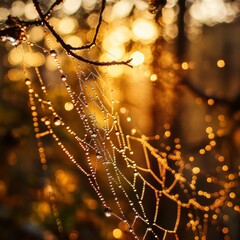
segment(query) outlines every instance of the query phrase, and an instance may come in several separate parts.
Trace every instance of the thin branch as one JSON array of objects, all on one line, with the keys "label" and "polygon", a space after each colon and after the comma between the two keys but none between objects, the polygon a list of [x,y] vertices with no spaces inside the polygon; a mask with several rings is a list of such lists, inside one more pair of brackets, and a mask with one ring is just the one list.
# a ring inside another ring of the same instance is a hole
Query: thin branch
[{"label": "thin branch", "polygon": [[[50,17],[52,12],[56,6],[57,6],[63,2],[63,0],[56,0],[50,7],[46,12],[46,13],[43,14],[44,18],[45,19]],[[23,21],[19,19],[19,24],[20,22],[22,26],[28,26],[26,27],[30,26],[35,25],[40,25],[42,24],[42,20],[25,21]]]},{"label": "thin branch", "polygon": [[106,4],[106,0],[102,0],[102,4],[98,22],[93,40],[90,44],[85,45],[81,47],[75,48],[68,44],[66,44],[59,34],[55,31],[53,26],[49,23],[48,19],[56,6],[63,2],[60,0],[56,0],[45,13],[43,13],[40,4],[37,0],[32,0],[33,3],[40,17],[41,18],[31,21],[23,21],[17,17],[9,16],[5,23],[8,27],[0,30],[0,36],[2,41],[6,41],[6,40],[10,41],[14,45],[18,45],[23,41],[20,37],[24,30],[24,27],[29,27],[35,25],[35,26],[40,25],[45,25],[53,35],[67,53],[73,57],[83,62],[99,66],[123,65],[131,67],[133,66],[130,63],[132,59],[124,61],[111,61],[105,62],[93,61],[85,58],[74,52],[74,50],[78,50],[89,49],[96,44],[96,42],[99,31],[102,21],[102,15]]},{"label": "thin branch", "polygon": [[[66,44],[63,40],[50,24],[46,19],[46,17],[42,12],[39,2],[36,0],[32,0],[37,11],[41,19],[42,23],[46,26],[56,39],[66,51],[68,54],[81,61],[84,62],[95,65],[100,66],[122,65],[127,65],[125,66],[133,67],[128,63],[130,63],[132,59],[130,59],[126,61],[119,61],[101,62],[89,60],[73,52],[70,46],[71,45]],[[100,24],[99,23],[98,26],[98,30],[100,26]],[[100,16],[100,20],[102,19]],[[103,0],[104,3],[105,0]],[[102,9],[101,12],[103,11]],[[97,35],[96,33],[95,35]],[[101,21],[100,22],[101,24]],[[98,31],[97,32],[98,34]]]},{"label": "thin branch", "polygon": [[92,43],[85,45],[81,47],[74,47],[70,46],[70,49],[75,50],[89,49],[95,45],[96,43],[97,38],[100,28],[102,21],[102,15],[105,8],[106,2],[106,0],[102,0],[101,10],[99,14],[99,16],[98,23],[96,28],[94,37],[92,41]]},{"label": "thin branch", "polygon": [[48,16],[50,16],[51,13],[56,6],[60,5],[63,1],[64,0],[56,0],[50,7],[48,11],[43,15]]}]

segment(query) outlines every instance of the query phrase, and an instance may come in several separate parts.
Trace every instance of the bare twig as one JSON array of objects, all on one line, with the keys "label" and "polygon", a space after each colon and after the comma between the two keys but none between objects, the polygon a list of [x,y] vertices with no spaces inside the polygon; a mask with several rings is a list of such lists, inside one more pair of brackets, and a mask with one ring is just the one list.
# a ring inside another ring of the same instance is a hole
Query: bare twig
[{"label": "bare twig", "polygon": [[53,35],[56,39],[66,51],[68,54],[81,61],[84,62],[95,65],[100,66],[120,65],[126,65],[131,67],[130,63],[131,59],[126,61],[122,61],[118,62],[118,61],[105,62],[101,62],[89,60],[79,55],[72,51],[70,45],[66,44],[64,41],[54,29],[51,25],[46,19],[46,17],[42,12],[39,2],[37,0],[33,0],[33,2],[38,13],[42,21],[49,30]]},{"label": "bare twig", "polygon": [[[46,13],[43,14],[44,18],[48,18],[50,17],[52,12],[56,6],[57,6],[63,2],[63,0],[56,0],[50,7],[46,12]],[[34,20],[32,21],[20,21],[23,27],[24,26],[28,26],[26,27],[30,26],[35,25],[40,25],[42,24],[42,20]]]},{"label": "bare twig", "polygon": [[98,22],[93,40],[91,43],[77,48],[73,47],[65,42],[59,34],[55,31],[53,26],[49,23],[48,19],[51,15],[52,12],[56,6],[63,2],[62,0],[56,0],[45,13],[42,10],[40,4],[38,0],[32,0],[32,1],[38,13],[40,18],[32,21],[23,21],[16,17],[9,16],[5,23],[8,26],[1,30],[0,31],[0,36],[2,41],[6,41],[6,40],[10,41],[14,45],[18,45],[23,41],[20,38],[22,31],[27,27],[41,25],[45,25],[55,38],[60,44],[67,53],[71,56],[83,62],[99,66],[123,65],[131,67],[133,66],[130,63],[132,59],[124,61],[111,61],[103,62],[90,60],[83,57],[75,52],[75,50],[80,50],[89,49],[96,44],[96,42],[99,31],[102,21],[102,15],[106,4],[106,0],[102,0],[102,4]]},{"label": "bare twig", "polygon": [[83,46],[81,47],[74,47],[70,46],[70,49],[75,50],[89,49],[95,45],[96,43],[97,38],[99,31],[102,21],[102,15],[105,8],[106,2],[106,0],[102,0],[101,10],[99,14],[99,16],[98,23],[96,28],[94,37],[91,43]]}]

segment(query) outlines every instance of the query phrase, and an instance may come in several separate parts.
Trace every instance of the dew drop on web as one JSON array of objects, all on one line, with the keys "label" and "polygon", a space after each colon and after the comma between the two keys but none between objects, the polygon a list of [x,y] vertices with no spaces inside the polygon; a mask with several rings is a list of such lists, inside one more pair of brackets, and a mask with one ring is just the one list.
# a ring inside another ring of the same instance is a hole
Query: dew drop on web
[{"label": "dew drop on web", "polygon": [[97,133],[95,132],[94,131],[91,135],[92,138],[96,138],[97,137]]},{"label": "dew drop on web", "polygon": [[62,123],[61,119],[59,117],[55,117],[54,120],[54,125],[56,126],[60,126]]},{"label": "dew drop on web", "polygon": [[52,50],[51,49],[50,54],[52,57],[56,57],[57,55],[57,51],[56,50]]},{"label": "dew drop on web", "polygon": [[104,209],[104,213],[106,217],[111,217],[112,216],[112,212],[110,208],[108,208],[108,207]]},{"label": "dew drop on web", "polygon": [[67,76],[63,74],[61,77],[62,81],[66,81],[67,80]]},{"label": "dew drop on web", "polygon": [[28,78],[25,79],[25,84],[28,85],[32,84],[31,83],[31,80]]},{"label": "dew drop on web", "polygon": [[97,152],[96,157],[98,158],[96,159],[101,159],[102,157],[101,153]]}]

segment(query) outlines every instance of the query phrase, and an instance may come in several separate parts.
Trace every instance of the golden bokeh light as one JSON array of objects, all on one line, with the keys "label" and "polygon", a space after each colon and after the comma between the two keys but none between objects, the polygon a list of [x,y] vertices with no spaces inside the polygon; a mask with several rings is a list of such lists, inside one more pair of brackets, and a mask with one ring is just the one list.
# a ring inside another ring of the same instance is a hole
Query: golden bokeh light
[{"label": "golden bokeh light", "polygon": [[78,11],[78,10],[80,7],[82,3],[82,0],[65,0],[63,3],[63,11],[67,14],[71,15]]},{"label": "golden bokeh light", "polygon": [[82,6],[85,10],[85,11],[89,12],[93,10],[94,10],[95,6],[97,2],[97,0],[82,0]]},{"label": "golden bokeh light", "polygon": [[24,11],[26,18],[30,19],[31,20],[36,19],[38,16],[38,14],[35,8],[33,3],[27,3],[24,9]]},{"label": "golden bokeh light", "polygon": [[30,66],[34,67],[41,66],[45,63],[45,57],[42,53],[38,52],[33,52],[35,53],[27,52],[29,53],[25,53],[24,58],[24,62]]},{"label": "golden bokeh light", "polygon": [[8,58],[8,62],[12,65],[17,65],[22,63],[23,61],[23,59],[21,47],[17,47],[15,48],[14,48],[9,51]]},{"label": "golden bokeh light", "polygon": [[55,177],[56,183],[67,191],[70,192],[75,192],[77,188],[77,181],[73,174],[72,174],[69,172],[65,171],[61,169],[58,169],[55,174]]},{"label": "golden bokeh light", "polygon": [[207,103],[209,103],[207,104],[211,106],[214,105],[215,101],[214,103],[214,99],[208,99]]},{"label": "golden bokeh light", "polygon": [[189,68],[189,66],[187,62],[183,62],[181,66],[183,70],[188,70]]},{"label": "golden bokeh light", "polygon": [[18,81],[24,79],[24,72],[21,70],[23,69],[13,68],[9,70],[7,74],[9,80],[12,81]]},{"label": "golden bokeh light", "polygon": [[200,173],[200,168],[198,167],[194,167],[192,170],[193,173],[196,174]]},{"label": "golden bokeh light", "polygon": [[42,40],[43,40],[44,36],[44,32],[42,28],[43,27],[36,26],[34,27],[33,28],[29,30],[28,35],[29,33],[29,37],[31,41],[36,43]]},{"label": "golden bokeh light", "polygon": [[79,36],[73,35],[69,35],[64,37],[65,42],[73,47],[81,47],[83,44],[82,40]]},{"label": "golden bokeh light", "polygon": [[120,19],[125,17],[129,15],[133,7],[134,3],[132,1],[122,0],[117,2],[116,2],[113,7],[112,12],[112,19],[117,19],[121,18]]},{"label": "golden bokeh light", "polygon": [[132,58],[131,64],[134,66],[137,66],[143,64],[143,63],[145,59],[145,57],[143,53],[139,51],[136,51],[132,53],[130,57],[131,58]]},{"label": "golden bokeh light", "polygon": [[22,1],[14,1],[10,10],[10,14],[14,16],[21,17],[24,13],[25,7],[25,3]]},{"label": "golden bokeh light", "polygon": [[74,106],[71,102],[66,102],[64,105],[64,107],[66,111],[70,111],[73,110]]},{"label": "golden bokeh light", "polygon": [[214,0],[208,1],[210,0],[203,0],[201,1],[197,1],[191,6],[190,11],[192,18],[202,23],[205,23],[209,25],[213,25],[217,23],[228,22],[233,21],[239,9],[236,5],[229,2],[225,2],[221,0]]},{"label": "golden bokeh light", "polygon": [[121,25],[122,26],[118,26],[110,31],[106,36],[102,44],[105,49],[109,46],[109,44],[117,46],[121,45],[127,42],[131,39],[131,32],[129,28],[127,26]]},{"label": "golden bokeh light", "polygon": [[[158,35],[158,29],[156,24],[152,21],[142,18],[137,18],[133,23],[132,30],[133,34],[133,38],[140,41],[147,43],[151,43],[155,41],[157,39]],[[143,30],[144,28],[144,32]]]},{"label": "golden bokeh light", "polygon": [[59,23],[58,28],[60,32],[60,33],[65,34],[69,34],[74,32],[78,27],[78,23],[76,19],[77,18],[69,17],[65,17],[61,19]]},{"label": "golden bokeh light", "polygon": [[227,234],[229,231],[230,230],[226,227],[225,226],[222,230],[222,233]]},{"label": "golden bokeh light", "polygon": [[122,59],[120,58],[124,57],[125,53],[125,48],[122,46],[111,46],[113,47],[109,47],[108,50],[108,54],[115,59]]},{"label": "golden bokeh light", "polygon": [[52,57],[51,56],[47,56],[46,59],[46,60],[45,64],[48,70],[53,71],[57,69],[57,67],[56,63]]},{"label": "golden bokeh light", "polygon": [[10,14],[10,12],[7,8],[1,7],[0,8],[0,15],[2,19],[7,19],[7,18]]},{"label": "golden bokeh light", "polygon": [[156,74],[152,74],[150,77],[150,80],[154,82],[155,81],[157,81],[157,75]]},{"label": "golden bokeh light", "polygon": [[225,67],[225,61],[221,59],[217,61],[217,65],[220,69],[221,68]]},{"label": "golden bokeh light", "polygon": [[38,214],[41,219],[43,220],[48,216],[51,214],[51,208],[49,204],[50,203],[45,202],[42,202],[38,203],[35,207]]},{"label": "golden bokeh light", "polygon": [[98,15],[94,13],[93,13],[89,15],[87,19],[87,24],[92,28],[96,27],[98,23],[98,19],[99,19]]},{"label": "golden bokeh light", "polygon": [[114,238],[118,239],[122,239],[123,237],[123,233],[120,229],[116,228],[117,229],[114,229],[112,233],[114,237]]},{"label": "golden bokeh light", "polygon": [[163,7],[162,14],[162,21],[166,24],[170,24],[175,22],[177,18],[176,12],[175,12],[173,8],[165,7],[164,9]]}]

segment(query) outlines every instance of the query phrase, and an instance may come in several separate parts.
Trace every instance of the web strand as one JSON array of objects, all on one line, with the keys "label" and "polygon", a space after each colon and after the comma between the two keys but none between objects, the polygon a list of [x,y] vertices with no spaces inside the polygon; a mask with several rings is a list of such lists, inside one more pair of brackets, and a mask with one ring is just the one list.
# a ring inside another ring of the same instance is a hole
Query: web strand
[{"label": "web strand", "polygon": [[[229,195],[237,185],[235,179],[220,181],[211,176],[207,180],[207,184],[213,184],[218,186],[217,190],[211,191],[200,189],[197,184],[200,170],[197,166],[190,168],[183,156],[179,139],[174,139],[175,148],[170,151],[164,142],[164,138],[157,135],[152,137],[132,135],[124,133],[119,115],[114,106],[114,101],[110,82],[105,75],[103,78],[96,68],[81,66],[78,61],[70,56],[66,56],[72,64],[75,77],[72,78],[78,82],[78,88],[71,87],[72,82],[58,60],[58,53],[54,50],[45,49],[45,53],[49,53],[56,63],[59,74],[58,84],[64,85],[66,98],[70,99],[76,118],[80,127],[76,131],[68,124],[61,112],[57,111],[51,98],[47,84],[48,79],[44,79],[38,67],[34,67],[34,78],[26,77],[25,82],[28,88],[30,107],[32,111],[33,121],[42,168],[47,169],[47,159],[43,142],[46,136],[50,136],[83,178],[87,179],[102,205],[103,211],[106,217],[114,217],[128,226],[129,233],[136,239],[167,239],[168,235],[173,235],[175,239],[179,239],[178,234],[178,228],[181,221],[181,213],[184,209],[188,211],[189,221],[187,225],[193,232],[202,231],[202,236],[206,235],[208,222],[211,215],[215,214],[216,209],[226,206],[230,206],[239,213],[239,206],[229,199]],[[164,226],[161,217],[162,205],[165,200],[174,209],[173,220],[169,226]],[[61,130],[79,147],[73,153],[61,139]],[[200,221],[197,216],[196,211],[203,211],[205,220]],[[214,147],[212,140],[213,131],[209,128],[207,132],[211,136],[208,146]],[[162,146],[161,151],[151,144],[155,142]],[[61,222],[57,220],[59,232],[63,231]],[[55,205],[52,205],[56,219],[58,215]],[[32,46],[28,44],[29,51],[33,53]],[[200,201],[199,196],[208,201]],[[81,160],[75,153],[81,154]],[[107,194],[104,188],[110,189]],[[222,168],[225,174],[224,166],[222,163]],[[169,134],[165,133],[166,140]],[[200,152],[199,157],[205,154]],[[222,159],[220,154],[217,159]]]}]

